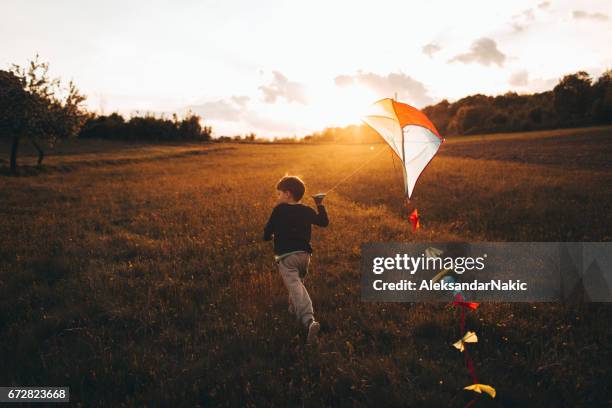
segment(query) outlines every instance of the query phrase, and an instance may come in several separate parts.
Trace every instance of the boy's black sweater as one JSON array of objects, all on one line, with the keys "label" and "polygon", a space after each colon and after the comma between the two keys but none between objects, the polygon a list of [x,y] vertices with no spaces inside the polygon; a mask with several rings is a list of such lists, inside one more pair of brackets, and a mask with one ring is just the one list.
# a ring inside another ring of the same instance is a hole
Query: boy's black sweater
[{"label": "boy's black sweater", "polygon": [[279,255],[294,251],[306,251],[312,254],[312,248],[310,244],[312,224],[325,227],[329,224],[327,213],[324,205],[318,205],[316,211],[309,207],[301,204],[279,204],[274,208],[264,229],[264,240],[268,241],[274,238],[274,254]]}]

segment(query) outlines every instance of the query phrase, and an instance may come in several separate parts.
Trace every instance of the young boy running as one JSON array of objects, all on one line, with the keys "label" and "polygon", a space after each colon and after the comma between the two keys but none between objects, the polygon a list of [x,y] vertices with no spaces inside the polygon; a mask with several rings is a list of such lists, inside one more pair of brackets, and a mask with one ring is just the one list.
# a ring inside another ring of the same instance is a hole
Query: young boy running
[{"label": "young boy running", "polygon": [[312,248],[310,244],[312,224],[325,227],[329,224],[326,208],[322,205],[323,195],[313,196],[318,211],[300,203],[305,191],[305,185],[300,178],[293,176],[285,176],[277,184],[278,203],[274,208],[264,229],[264,241],[273,240],[275,258],[279,271],[288,290],[290,304],[289,309],[307,329],[307,344],[311,344],[315,340],[321,326],[314,318],[313,308],[311,300],[303,282],[308,270]]}]

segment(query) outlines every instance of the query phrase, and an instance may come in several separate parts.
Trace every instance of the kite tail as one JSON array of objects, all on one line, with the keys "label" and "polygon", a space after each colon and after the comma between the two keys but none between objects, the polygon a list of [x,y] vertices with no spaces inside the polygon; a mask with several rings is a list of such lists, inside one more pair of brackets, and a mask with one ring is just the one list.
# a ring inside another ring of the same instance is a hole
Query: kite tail
[{"label": "kite tail", "polygon": [[[415,208],[410,214],[408,218],[409,221],[412,226],[412,231],[415,232],[419,229],[420,229],[420,222],[419,218],[418,209]],[[410,199],[409,197],[405,197],[405,201],[406,211],[410,211],[411,206],[410,205]]]},{"label": "kite tail", "polygon": [[[474,368],[473,363],[469,355],[467,348],[464,351],[465,364],[469,372],[474,384],[478,384],[478,380]],[[465,333],[465,308],[468,307],[464,305],[460,305],[461,312],[460,313],[460,333]]]},{"label": "kite tail", "polygon": [[[464,388],[480,393],[484,392],[488,394],[493,398],[495,398],[496,392],[494,388],[488,385],[479,383],[475,370],[473,362],[469,355],[468,349],[463,346],[463,337],[459,342],[462,347],[458,347],[455,343],[454,346],[460,349],[463,353],[466,366],[473,382],[473,385]],[[465,333],[465,323],[466,307],[473,310],[478,308],[479,303],[475,302],[467,302],[461,294],[457,293],[455,296],[455,300],[453,304],[460,307],[460,332]],[[477,400],[477,396],[474,396],[472,400],[465,405],[465,408],[468,408],[475,404]],[[473,332],[467,332],[473,335]]]},{"label": "kite tail", "polygon": [[[467,348],[463,351],[465,362],[471,377],[474,384],[478,384],[478,381],[473,365],[471,358],[469,356]],[[465,310],[466,306],[461,305],[461,318],[460,323],[461,329],[461,333],[464,333],[465,329]],[[467,403],[464,408],[470,408],[476,403],[477,399],[476,397],[473,397],[472,400]]]}]

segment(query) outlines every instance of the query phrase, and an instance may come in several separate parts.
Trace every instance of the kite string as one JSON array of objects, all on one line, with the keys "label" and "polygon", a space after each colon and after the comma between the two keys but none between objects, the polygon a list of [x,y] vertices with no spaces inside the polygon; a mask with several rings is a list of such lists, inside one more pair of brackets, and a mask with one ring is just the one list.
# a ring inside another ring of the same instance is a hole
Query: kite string
[{"label": "kite string", "polygon": [[325,192],[326,196],[328,194],[339,186],[353,176],[363,168],[369,164],[383,152],[387,149],[383,147],[371,158],[364,163],[348,175],[335,184],[335,185]]}]

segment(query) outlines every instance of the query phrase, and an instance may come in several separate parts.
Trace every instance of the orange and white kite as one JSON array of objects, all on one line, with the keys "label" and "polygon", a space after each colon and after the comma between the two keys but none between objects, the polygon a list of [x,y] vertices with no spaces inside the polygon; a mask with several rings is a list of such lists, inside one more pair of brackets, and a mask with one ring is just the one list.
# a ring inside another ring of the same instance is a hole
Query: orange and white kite
[{"label": "orange and white kite", "polygon": [[375,102],[362,120],[380,134],[402,161],[406,196],[411,197],[414,187],[420,175],[436,153],[443,140],[433,124],[424,113],[409,105],[387,98]]}]

